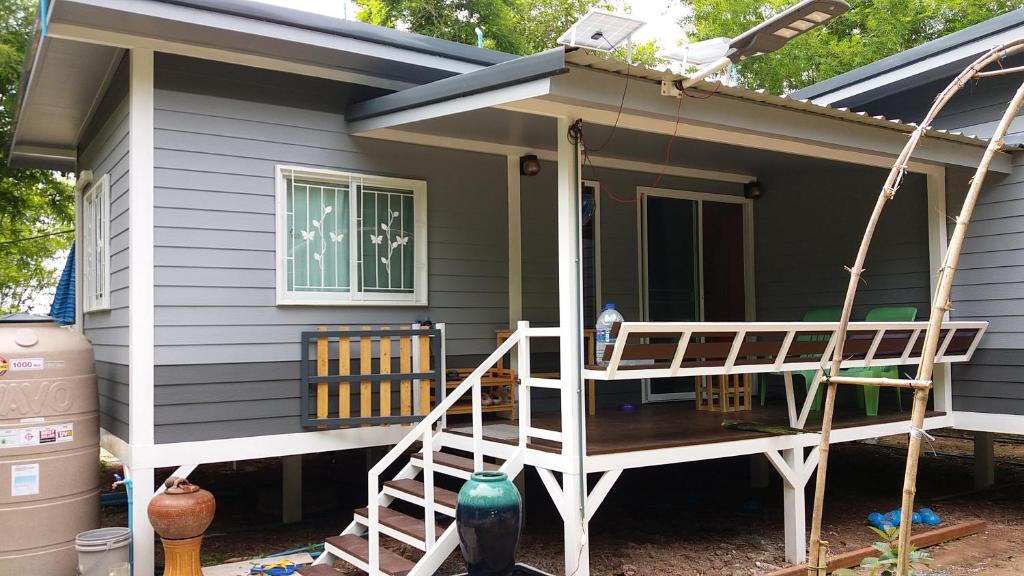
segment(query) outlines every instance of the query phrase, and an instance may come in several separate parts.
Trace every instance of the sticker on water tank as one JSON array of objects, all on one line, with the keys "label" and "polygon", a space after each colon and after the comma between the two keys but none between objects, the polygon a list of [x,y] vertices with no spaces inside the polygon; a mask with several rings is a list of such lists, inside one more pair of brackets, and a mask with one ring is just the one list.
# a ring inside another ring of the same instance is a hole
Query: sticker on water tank
[{"label": "sticker on water tank", "polygon": [[0,430],[0,449],[7,448],[17,448],[47,444],[63,443],[72,442],[74,438],[73,423],[64,423],[53,425]]},{"label": "sticker on water tank", "polygon": [[0,376],[3,376],[8,370],[9,364],[6,358],[0,356]]},{"label": "sticker on water tank", "polygon": [[39,463],[25,464],[12,465],[11,470],[11,497],[28,496],[39,494],[39,487],[40,483],[39,472]]},{"label": "sticker on water tank", "polygon": [[45,360],[42,358],[21,358],[19,359],[11,359],[8,363],[8,368],[10,372],[21,371],[30,371],[45,370]]}]

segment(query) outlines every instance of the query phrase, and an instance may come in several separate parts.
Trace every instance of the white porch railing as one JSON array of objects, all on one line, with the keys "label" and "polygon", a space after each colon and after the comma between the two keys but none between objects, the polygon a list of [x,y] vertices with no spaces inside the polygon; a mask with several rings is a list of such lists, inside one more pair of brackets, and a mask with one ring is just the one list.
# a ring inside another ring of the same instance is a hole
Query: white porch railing
[{"label": "white porch railing", "polygon": [[[758,322],[625,322],[620,325],[615,344],[605,366],[588,368],[583,378],[599,380],[636,379],[814,370],[828,368],[839,322],[792,322],[780,323]],[[844,350],[849,353],[841,366],[848,368],[915,364],[919,362],[927,322],[850,322]],[[937,363],[969,361],[988,326],[988,322],[944,322],[941,343],[935,359]],[[648,344],[639,340],[652,338],[673,339],[670,344]]]},{"label": "white porch railing", "polygon": [[[421,562],[433,563],[429,557],[439,542],[435,528],[434,462],[433,455],[440,434],[446,427],[448,410],[467,394],[471,395],[472,409],[472,451],[475,471],[484,470],[484,450],[481,379],[498,361],[518,345],[520,349],[518,355],[521,365],[524,357],[528,367],[528,345],[523,353],[523,343],[527,341],[528,324],[520,322],[520,328],[507,339],[479,366],[455,388],[448,392],[447,396],[368,472],[368,571],[371,576],[382,574],[380,570],[380,526],[379,507],[387,502],[382,502],[380,476],[403,455],[408,451],[417,440],[422,441],[422,463],[424,494],[425,555]],[[511,469],[522,466],[523,458],[521,452],[505,463],[510,472],[518,472]],[[454,541],[454,524],[445,531],[443,536],[449,543]],[[523,394],[521,386],[520,398],[526,398],[520,409],[529,412],[529,393]]]}]

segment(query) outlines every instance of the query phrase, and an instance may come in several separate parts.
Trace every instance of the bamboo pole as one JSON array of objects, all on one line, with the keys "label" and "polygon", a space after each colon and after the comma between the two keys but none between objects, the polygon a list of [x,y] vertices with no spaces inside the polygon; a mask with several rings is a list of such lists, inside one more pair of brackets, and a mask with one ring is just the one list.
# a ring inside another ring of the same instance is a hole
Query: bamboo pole
[{"label": "bamboo pole", "polygon": [[[872,239],[885,206],[894,197],[902,182],[911,156],[925,133],[948,102],[986,67],[993,62],[1024,50],[1024,38],[994,48],[980,57],[958,75],[936,98],[934,104],[916,130],[912,133],[889,173],[872,211],[853,266],[848,269],[850,276],[838,329],[835,336],[837,343],[833,351],[830,375],[839,376],[843,357],[843,349],[855,299]],[[821,535],[821,528],[832,422],[834,411],[837,382],[826,376],[828,386],[824,408],[810,538],[808,572],[809,576],[825,576],[825,553]],[[941,313],[933,306],[917,381],[930,380],[938,338],[938,329],[948,308],[948,288],[946,298],[934,301],[943,303]],[[1001,147],[1005,130],[991,142],[978,173],[987,170],[997,150]],[[976,177],[964,205],[964,210],[972,209],[981,185]],[[952,283],[951,269],[944,265],[941,271],[936,296],[940,294],[943,286]],[[916,454],[908,453],[908,476],[913,462],[913,479],[916,483]],[[919,402],[926,406],[928,394],[915,390],[915,409]],[[956,231],[950,252],[955,249],[955,258],[951,261],[948,252],[946,262],[956,263],[962,241],[955,247]],[[920,448],[920,437],[916,433],[911,439],[911,446],[917,439],[917,454]],[[901,535],[905,529],[908,536],[911,523],[901,523]],[[920,419],[915,428],[923,426],[924,412],[920,409]],[[966,225],[958,221],[957,230],[966,233]],[[924,377],[921,372],[925,365],[929,366]],[[909,542],[909,538],[903,538],[900,542]],[[898,571],[898,576],[904,576],[904,571]],[[904,552],[901,566],[906,562]],[[905,486],[905,507],[907,491]]]},{"label": "bamboo pole", "polygon": [[[1021,84],[1005,112],[973,178],[955,227],[944,262],[939,274],[939,280],[932,303],[932,308],[917,376],[917,380],[931,380],[943,319],[950,308],[950,296],[953,280],[969,224],[976,204],[995,154],[1003,148],[1005,135],[1024,104],[1024,84]],[[912,516],[920,451],[922,442],[922,429],[929,391],[915,390],[912,432],[908,448],[907,466],[904,481],[902,509],[902,518],[907,519]],[[897,576],[909,575],[909,551],[912,522],[901,521]]]}]

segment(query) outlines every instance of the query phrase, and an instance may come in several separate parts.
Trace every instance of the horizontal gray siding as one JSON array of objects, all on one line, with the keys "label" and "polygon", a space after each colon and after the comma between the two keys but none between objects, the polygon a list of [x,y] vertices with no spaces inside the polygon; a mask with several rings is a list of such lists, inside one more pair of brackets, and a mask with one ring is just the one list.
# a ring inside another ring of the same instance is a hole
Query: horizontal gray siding
[{"label": "horizontal gray siding", "polygon": [[[886,176],[884,171],[862,167],[846,167],[828,171],[790,171],[763,175],[764,196],[755,203],[756,257],[756,284],[758,319],[765,321],[798,321],[809,308],[842,307],[849,279],[843,265],[852,265],[874,202]],[[921,316],[926,313],[930,288],[927,240],[927,204],[924,177],[909,175],[893,203],[887,207],[876,233],[866,265],[865,282],[858,291],[853,319],[862,319],[869,309],[878,306],[917,306]]]},{"label": "horizontal gray siding", "polygon": [[[951,318],[990,321],[990,327],[971,363],[953,368],[954,410],[1024,415],[1024,332],[1024,157],[1017,151],[1014,158],[1015,170],[1008,176],[990,174],[973,216],[955,280]],[[1020,77],[1010,75],[986,79],[968,87],[949,103],[935,123],[936,127],[987,137],[991,136],[1019,84]],[[868,112],[917,121],[923,117],[935,96],[949,80],[943,80],[865,105]],[[947,208],[952,213],[959,213],[973,170],[949,169]],[[1005,139],[1012,144],[1024,144],[1024,118],[1018,116]],[[1024,57],[1015,56],[1002,64],[1007,67],[1024,65]]]},{"label": "horizontal gray siding", "polygon": [[[346,91],[330,89],[331,99],[321,98],[326,86],[320,81],[239,71],[234,67],[161,56],[157,61],[155,131],[155,212],[156,434],[158,443],[302,431],[299,426],[298,381],[299,333],[325,324],[409,324],[425,317],[447,324],[447,351],[452,357],[484,355],[494,349],[494,331],[508,324],[508,275],[506,157],[458,152],[351,137],[342,114]],[[275,306],[275,165],[290,164],[426,180],[428,192],[429,307],[351,307]],[[180,373],[194,374],[184,383]]]},{"label": "horizontal gray siding", "polygon": [[83,136],[83,143],[79,151],[79,170],[92,170],[95,180],[108,173],[110,182],[110,310],[86,313],[83,319],[83,331],[93,344],[100,397],[101,426],[124,439],[128,439],[128,321],[129,311],[128,290],[129,272],[128,245],[129,237],[129,109],[127,64],[122,63]]}]

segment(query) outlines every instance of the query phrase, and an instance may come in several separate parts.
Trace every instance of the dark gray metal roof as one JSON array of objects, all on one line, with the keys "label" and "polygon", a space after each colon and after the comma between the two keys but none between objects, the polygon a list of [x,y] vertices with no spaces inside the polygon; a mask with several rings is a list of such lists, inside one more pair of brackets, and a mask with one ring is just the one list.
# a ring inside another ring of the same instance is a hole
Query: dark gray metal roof
[{"label": "dark gray metal roof", "polygon": [[918,46],[794,92],[790,96],[797,99],[813,99],[830,92],[853,85],[879,75],[914,63],[961,46],[975,42],[998,33],[1024,24],[1024,7]]},{"label": "dark gray metal roof", "polygon": [[522,57],[475,71],[458,75],[351,105],[346,112],[346,118],[351,122],[423,106],[443,101],[477,94],[568,72],[565,60],[565,48],[555,48],[530,56]]},{"label": "dark gray metal roof", "polygon": [[354,21],[336,18],[248,0],[158,0],[167,3],[248,18],[332,34],[463,61],[486,66],[515,59],[514,55],[478,47]]}]

